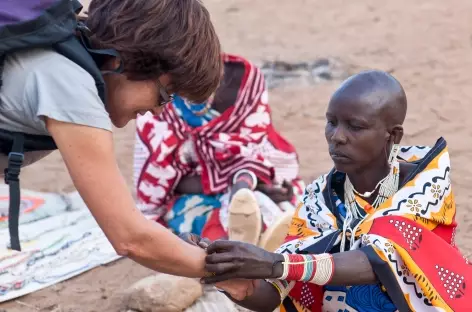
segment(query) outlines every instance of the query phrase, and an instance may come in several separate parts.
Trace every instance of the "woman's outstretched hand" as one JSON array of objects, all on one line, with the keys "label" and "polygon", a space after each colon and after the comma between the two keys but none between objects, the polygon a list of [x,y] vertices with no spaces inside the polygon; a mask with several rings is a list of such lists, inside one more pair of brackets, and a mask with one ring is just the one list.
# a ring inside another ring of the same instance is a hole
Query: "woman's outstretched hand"
[{"label": "woman's outstretched hand", "polygon": [[233,279],[256,279],[277,278],[282,275],[282,269],[283,255],[272,253],[253,245],[246,243],[234,241],[220,240],[214,242],[208,246],[207,253],[205,270],[213,275],[202,278],[202,281],[207,284],[212,284]]},{"label": "woman's outstretched hand", "polygon": [[181,239],[190,244],[199,247],[203,249],[206,249],[211,243],[210,239],[199,237],[201,236],[191,233],[185,232],[178,235]]},{"label": "woman's outstretched hand", "polygon": [[235,279],[218,283],[215,284],[216,287],[224,291],[234,299],[238,301],[241,301],[249,297],[253,294],[259,280]]},{"label": "woman's outstretched hand", "polygon": [[[225,281],[215,284],[215,286],[224,291],[234,299],[240,301],[252,295],[254,291],[256,284],[257,280],[234,279],[234,280]],[[205,249],[212,243],[209,239],[200,237],[201,236],[191,233],[181,233],[179,236],[181,239],[190,244]]]}]

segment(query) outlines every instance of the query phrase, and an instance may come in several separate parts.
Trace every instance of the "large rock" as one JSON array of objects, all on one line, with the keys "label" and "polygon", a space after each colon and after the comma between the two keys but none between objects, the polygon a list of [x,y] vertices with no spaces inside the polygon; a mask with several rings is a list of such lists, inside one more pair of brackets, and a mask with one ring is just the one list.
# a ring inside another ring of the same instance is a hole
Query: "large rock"
[{"label": "large rock", "polygon": [[191,306],[195,301],[203,295],[203,288],[199,281],[195,279],[174,276],[163,274],[157,274],[143,279],[137,282],[124,292],[123,299],[123,304],[125,309],[129,309],[141,312],[180,312]]}]

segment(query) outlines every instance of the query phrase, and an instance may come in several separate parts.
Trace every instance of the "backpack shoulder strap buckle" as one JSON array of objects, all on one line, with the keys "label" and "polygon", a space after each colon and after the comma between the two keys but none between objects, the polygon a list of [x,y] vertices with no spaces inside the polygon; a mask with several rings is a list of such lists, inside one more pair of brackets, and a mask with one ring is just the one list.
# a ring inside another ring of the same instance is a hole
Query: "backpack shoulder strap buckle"
[{"label": "backpack shoulder strap buckle", "polygon": [[24,155],[23,153],[15,152],[10,152],[8,156],[8,167],[4,169],[5,177],[5,183],[8,184],[13,181],[19,181],[19,176],[24,160]]},{"label": "backpack shoulder strap buckle", "polygon": [[8,165],[4,172],[5,174],[5,184],[9,184],[12,182],[19,182],[19,177],[20,171],[24,161],[24,135],[16,132],[13,136],[13,142],[11,150],[8,156]]},{"label": "backpack shoulder strap buckle", "polygon": [[13,133],[13,142],[8,157],[8,165],[5,171],[5,183],[9,185],[9,204],[8,223],[10,238],[10,247],[14,250],[21,251],[21,247],[19,235],[19,220],[21,200],[21,194],[19,176],[24,160],[24,148],[25,136],[21,133]]}]

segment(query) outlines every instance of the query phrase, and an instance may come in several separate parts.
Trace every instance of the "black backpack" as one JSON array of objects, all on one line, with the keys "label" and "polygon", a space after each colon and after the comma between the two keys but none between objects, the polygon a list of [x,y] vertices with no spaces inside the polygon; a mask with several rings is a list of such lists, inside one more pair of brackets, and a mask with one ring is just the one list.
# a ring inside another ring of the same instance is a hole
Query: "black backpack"
[{"label": "black backpack", "polygon": [[[94,78],[99,96],[105,104],[105,84],[99,68],[104,61],[106,56],[119,56],[115,50],[97,50],[91,49],[88,39],[89,30],[84,23],[78,21],[77,16],[82,9],[82,5],[76,0],[43,0],[39,2],[35,0],[22,0],[4,1],[0,0],[0,89],[2,85],[2,75],[5,59],[8,54],[16,51],[35,48],[51,48],[80,66],[84,69]],[[8,166],[5,170],[5,183],[9,185],[9,213],[8,218],[11,249],[21,251],[18,228],[19,224],[20,204],[21,199],[19,178],[20,170],[24,160],[24,152],[57,149],[56,145],[52,137],[33,135],[9,131],[0,129],[0,153],[8,156]]]}]

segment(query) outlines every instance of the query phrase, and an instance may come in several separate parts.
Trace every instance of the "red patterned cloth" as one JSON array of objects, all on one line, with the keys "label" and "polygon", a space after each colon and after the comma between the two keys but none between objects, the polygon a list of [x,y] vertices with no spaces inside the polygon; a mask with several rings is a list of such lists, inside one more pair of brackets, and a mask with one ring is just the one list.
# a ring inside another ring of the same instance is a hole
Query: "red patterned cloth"
[{"label": "red patterned cloth", "polygon": [[[243,66],[244,70],[234,103],[219,116],[200,127],[192,128],[184,121],[175,105],[168,105],[160,116],[142,116],[137,119],[137,137],[144,143],[150,154],[137,180],[137,196],[142,208],[148,210],[155,210],[163,207],[172,199],[175,188],[184,176],[194,174],[201,175],[204,194],[217,194],[226,192],[231,184],[231,179],[236,172],[242,169],[248,169],[254,172],[260,180],[268,184],[284,180],[293,181],[295,186],[300,185],[299,194],[303,191],[303,183],[298,183],[299,162],[295,149],[273,127],[264,78],[259,68],[242,58],[234,55],[223,55],[224,63],[234,62]],[[198,168],[193,168],[176,156],[180,147],[187,139],[191,139],[195,145],[198,158]]]}]

